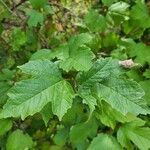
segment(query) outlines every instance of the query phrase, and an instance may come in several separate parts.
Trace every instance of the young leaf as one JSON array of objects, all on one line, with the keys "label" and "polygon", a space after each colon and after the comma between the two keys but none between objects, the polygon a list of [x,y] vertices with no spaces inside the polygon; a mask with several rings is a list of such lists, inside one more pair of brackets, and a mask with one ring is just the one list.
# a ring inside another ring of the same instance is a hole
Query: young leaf
[{"label": "young leaf", "polygon": [[145,29],[149,27],[150,27],[150,17],[148,8],[144,1],[138,0],[137,1],[136,5],[133,6],[130,13],[131,19],[132,17],[134,21],[137,22],[138,22],[138,26],[139,26]]},{"label": "young leaf", "polygon": [[78,71],[87,71],[92,65],[92,59],[95,57],[93,53],[90,48],[85,45],[92,41],[92,36],[90,34],[86,33],[83,33],[72,37],[69,41],[67,45],[64,45],[57,49],[59,50],[58,55],[56,52],[56,57],[62,60],[60,62],[60,67],[64,70],[68,72],[69,71],[73,69],[77,70]]},{"label": "young leaf", "polygon": [[150,69],[146,69],[146,70],[143,74],[143,76],[149,79],[150,79]]},{"label": "young leaf", "polygon": [[112,136],[105,134],[102,133],[100,134],[96,137],[94,138],[87,150],[100,150],[98,149],[107,150],[122,150],[121,146],[119,144],[116,139]]},{"label": "young leaf", "polygon": [[117,137],[118,140],[123,147],[127,148],[131,147],[131,145],[130,141],[132,141],[139,149],[144,150],[148,150],[150,147],[150,128],[144,127],[140,127],[144,125],[143,124],[136,122],[132,122],[130,123],[124,124],[123,127],[122,127],[118,130]]},{"label": "young leaf", "polygon": [[42,50],[38,50],[38,51],[34,53],[30,59],[31,60],[42,60],[46,59],[51,60],[55,58],[55,52],[54,54],[51,50],[47,49],[40,49]]},{"label": "young leaf", "polygon": [[145,93],[144,97],[146,101],[148,104],[149,106],[150,104],[150,94],[149,90],[150,84],[150,80],[147,80],[143,81],[139,82],[139,83],[145,92]]},{"label": "young leaf", "polygon": [[3,135],[12,128],[12,121],[9,119],[1,119],[0,122],[0,136]]},{"label": "young leaf", "polygon": [[46,127],[49,121],[53,116],[51,103],[50,102],[46,105],[45,105],[43,109],[42,109],[40,113],[41,113],[43,120],[45,124]]},{"label": "young leaf", "polygon": [[138,119],[133,115],[128,113],[126,116],[123,115],[119,112],[114,109],[108,104],[106,102],[102,101],[100,106],[97,107],[99,107],[99,111],[96,111],[96,117],[105,125],[112,128],[113,130],[116,126],[116,125],[118,122],[123,123],[135,120],[136,119]]},{"label": "young leaf", "polygon": [[14,52],[15,51],[20,51],[21,50],[21,46],[23,46],[27,41],[27,37],[25,33],[26,32],[24,32],[19,28],[14,28],[12,32],[11,39],[11,44]]},{"label": "young leaf", "polygon": [[33,10],[30,11],[27,15],[29,16],[28,23],[29,27],[35,27],[39,24],[42,25],[44,20],[44,18],[43,14],[33,9]]},{"label": "young leaf", "polygon": [[3,82],[0,82],[0,90],[1,88],[0,93],[0,105],[1,107],[4,103],[5,104],[6,101],[8,97],[7,94],[8,90],[12,87],[8,84]]},{"label": "young leaf", "polygon": [[23,134],[23,133],[22,131],[18,129],[18,130],[15,131],[10,134],[7,141],[6,145],[6,149],[9,150],[20,150],[29,149],[33,148],[34,144],[31,137],[27,134]]},{"label": "young leaf", "polygon": [[129,6],[129,4],[125,2],[121,2],[123,1],[119,2],[118,2],[111,5],[108,10],[112,12],[119,13],[121,14],[125,12]]},{"label": "young leaf", "polygon": [[68,71],[73,69],[73,68],[77,70],[78,71],[87,71],[92,65],[92,61],[91,61],[94,57],[94,55],[91,50],[91,49],[86,46],[81,46],[83,47],[80,47],[75,51],[72,50],[70,53],[70,54],[69,58],[68,58],[62,62],[60,63],[60,67],[66,71],[68,72]]},{"label": "young leaf", "polygon": [[106,28],[106,18],[105,20],[104,16],[100,15],[99,13],[94,10],[90,10],[89,12],[85,17],[85,21],[84,21],[86,25],[90,30],[90,31],[95,32],[104,32]]},{"label": "young leaf", "polygon": [[33,8],[39,9],[40,8],[44,7],[48,2],[48,0],[29,0]]},{"label": "young leaf", "polygon": [[131,57],[135,57],[135,61],[138,63],[142,64],[143,66],[146,62],[150,63],[150,54],[149,56],[150,51],[150,47],[147,46],[143,43],[140,43],[136,44],[131,44],[128,49],[129,56]]},{"label": "young leaf", "polygon": [[[85,141],[88,137],[93,137],[95,136],[97,131],[97,127],[98,127],[95,119],[91,117],[90,120],[89,120],[86,122],[77,124],[72,127],[70,131],[70,138],[71,142],[75,144],[76,146],[76,144],[80,144]],[[79,135],[80,132],[80,137]]]},{"label": "young leaf", "polygon": [[69,135],[69,130],[67,128],[63,128],[59,130],[58,130],[55,136],[54,137],[54,143],[57,145],[61,146],[65,145],[66,142]]},{"label": "young leaf", "polygon": [[109,6],[113,4],[113,3],[119,1],[117,0],[102,0],[103,4],[107,6]]},{"label": "young leaf", "polygon": [[35,113],[40,112],[45,105],[49,102],[53,103],[52,104],[52,112],[58,116],[60,120],[67,111],[72,105],[72,99],[74,96],[74,92],[71,86],[67,81],[63,80],[59,71],[56,65],[53,63],[47,60],[43,61],[39,60],[40,61],[31,61],[24,65],[20,67],[19,67],[23,72],[32,76],[32,78],[30,79],[18,82],[10,91],[8,94],[10,98],[4,106],[3,110],[0,114],[0,118],[5,118],[13,116],[13,117],[17,117],[21,116],[22,120],[23,119],[30,115],[34,115]]}]

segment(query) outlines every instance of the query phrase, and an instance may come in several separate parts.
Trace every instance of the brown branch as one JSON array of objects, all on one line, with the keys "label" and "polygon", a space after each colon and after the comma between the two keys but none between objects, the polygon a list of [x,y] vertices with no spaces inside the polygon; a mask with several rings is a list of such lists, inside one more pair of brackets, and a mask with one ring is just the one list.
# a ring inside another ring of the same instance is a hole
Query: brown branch
[{"label": "brown branch", "polygon": [[15,9],[27,1],[25,0],[21,0],[20,2],[11,8],[11,11],[14,11]]}]

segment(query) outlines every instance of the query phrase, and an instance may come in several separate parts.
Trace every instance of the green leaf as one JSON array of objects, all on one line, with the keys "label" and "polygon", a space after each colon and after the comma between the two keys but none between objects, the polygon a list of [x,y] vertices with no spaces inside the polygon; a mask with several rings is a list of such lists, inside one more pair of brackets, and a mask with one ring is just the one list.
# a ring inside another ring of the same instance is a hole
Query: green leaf
[{"label": "green leaf", "polygon": [[150,128],[144,127],[140,127],[144,125],[145,124],[140,123],[139,125],[138,122],[132,122],[130,123],[125,124],[118,130],[117,137],[117,138],[121,145],[126,148],[130,148],[132,147],[130,141],[132,141],[139,149],[144,150],[148,150],[150,147]]},{"label": "green leaf", "polygon": [[63,128],[59,130],[58,130],[53,139],[55,144],[61,146],[65,145],[66,142],[69,135],[69,130],[67,128]]},{"label": "green leaf", "polygon": [[3,82],[0,82],[0,90],[1,88],[0,93],[0,106],[2,106],[6,101],[8,97],[7,94],[8,90],[12,87],[7,83]]},{"label": "green leaf", "polygon": [[[86,122],[77,124],[72,127],[70,131],[70,138],[71,142],[75,144],[75,145],[83,143],[88,137],[92,137],[91,138],[95,136],[97,131],[97,127],[98,127],[95,119],[91,117],[90,120],[89,120]],[[80,133],[80,137],[79,135]]]},{"label": "green leaf", "polygon": [[137,21],[136,21],[132,19],[129,20],[123,23],[123,30],[125,33],[127,35],[134,39],[138,39],[143,35],[144,29],[139,26],[138,27],[139,23],[137,26]]},{"label": "green leaf", "polygon": [[48,2],[48,0],[29,0],[33,8],[39,9],[37,8],[43,8]]},{"label": "green leaf", "polygon": [[90,70],[86,72],[82,72],[77,75],[77,79],[79,86],[78,92],[79,96],[83,99],[83,103],[87,104],[89,106],[91,113],[94,111],[96,104],[97,106],[96,98],[94,98],[91,92],[90,87],[91,87],[96,83],[102,81],[102,80],[107,78],[111,75],[119,75],[121,71],[119,67],[118,61],[114,60],[113,60],[110,58],[102,58],[98,60],[93,64],[93,65]]},{"label": "green leaf", "polygon": [[105,47],[116,47],[116,44],[117,46],[119,39],[119,37],[116,33],[112,32],[108,34],[102,38],[102,46]]},{"label": "green leaf", "polygon": [[142,81],[144,79],[142,75],[141,74],[140,70],[136,69],[134,69],[127,71],[126,74],[129,78],[133,79],[138,82]]},{"label": "green leaf", "polygon": [[2,70],[0,74],[0,81],[5,81],[12,80],[14,78],[15,70],[10,70],[6,68],[2,69]]},{"label": "green leaf", "polygon": [[123,13],[128,9],[130,5],[128,3],[124,2],[120,1],[122,2],[118,2],[111,5],[108,9],[109,11],[122,14]]},{"label": "green leaf", "polygon": [[4,135],[4,134],[12,128],[12,121],[9,119],[1,119],[0,122],[0,136]]},{"label": "green leaf", "polygon": [[96,137],[95,137],[88,148],[88,150],[100,150],[98,149],[107,150],[122,150],[121,146],[119,144],[116,139],[112,136],[105,134],[102,133],[100,134]]},{"label": "green leaf", "polygon": [[74,92],[71,86],[67,81],[63,80],[59,71],[56,65],[53,63],[47,60],[43,61],[39,60],[40,61],[31,61],[24,65],[19,67],[23,72],[32,76],[32,78],[30,79],[18,82],[9,92],[8,95],[10,98],[4,106],[4,107],[0,115],[0,118],[15,117],[21,117],[23,119],[30,115],[34,115],[35,113],[40,112],[47,103],[50,102],[52,103],[52,110],[54,114],[58,116],[60,120],[67,111],[72,105],[72,99],[74,96]]},{"label": "green leaf", "polygon": [[143,43],[139,43],[137,44],[133,44],[129,46],[128,51],[130,57],[135,57],[135,62],[139,63],[143,65],[147,62],[150,63],[150,54],[149,56],[150,51],[150,47],[147,46]]},{"label": "green leaf", "polygon": [[150,79],[150,69],[146,69],[146,70],[143,74],[143,76],[149,79]]},{"label": "green leaf", "polygon": [[26,14],[29,16],[28,23],[29,27],[35,27],[39,24],[42,25],[44,21],[44,17],[43,14],[33,9],[31,11]]},{"label": "green leaf", "polygon": [[108,78],[110,75],[115,76],[119,75],[121,71],[119,64],[117,60],[113,60],[112,58],[101,58],[97,60],[93,65],[90,70],[86,72],[82,72],[78,74],[77,79],[78,83],[83,86],[89,86],[101,81],[104,79]]},{"label": "green leaf", "polygon": [[150,104],[150,94],[149,90],[150,84],[150,80],[147,80],[143,81],[139,82],[139,83],[145,92],[144,98],[147,102],[149,106]]},{"label": "green leaf", "polygon": [[52,110],[52,106],[51,103],[48,103],[48,104],[44,106],[45,107],[41,110],[40,114],[41,113],[43,119],[46,126],[47,126],[49,121],[53,116]]},{"label": "green leaf", "polygon": [[87,104],[89,106],[90,110],[90,114],[92,114],[92,113],[95,109],[96,104],[97,106],[97,99],[92,96],[90,89],[86,88],[80,88],[79,91],[79,93],[78,93],[81,98],[83,99],[83,103]]},{"label": "green leaf", "polygon": [[34,148],[33,147],[34,144],[31,137],[27,134],[23,134],[23,133],[22,131],[18,129],[18,130],[15,131],[10,134],[7,141],[6,148],[8,150],[22,150]]},{"label": "green leaf", "polygon": [[90,10],[86,16],[85,15],[85,20],[84,21],[87,27],[93,32],[104,32],[104,31],[106,28],[106,21],[104,17],[105,16],[100,15],[99,13],[94,10]]},{"label": "green leaf", "polygon": [[78,71],[87,71],[92,65],[92,59],[95,57],[93,53],[90,48],[85,45],[89,43],[90,43],[92,39],[92,36],[90,34],[86,33],[83,33],[72,37],[69,41],[67,45],[64,45],[59,48],[58,47],[58,52],[56,53],[56,57],[62,60],[60,62],[60,67],[64,70],[68,72],[69,71],[73,69],[74,69]]},{"label": "green leaf", "polygon": [[145,29],[146,28],[150,27],[150,17],[148,8],[144,1],[138,0],[137,1],[136,5],[133,6],[130,12],[130,15],[132,19],[135,19],[133,20],[137,23],[135,24]]},{"label": "green leaf", "polygon": [[89,113],[88,111],[84,112],[84,109],[87,110],[87,107],[81,103],[81,99],[79,97],[75,97],[74,100],[74,101],[71,108],[70,108],[64,116],[62,120],[64,126],[65,125],[66,127],[70,127],[81,122],[83,122],[87,121],[87,120],[89,117]]},{"label": "green leaf", "polygon": [[105,125],[112,128],[113,130],[116,126],[116,125],[118,122],[123,123],[135,120],[136,119],[138,119],[133,115],[128,113],[126,116],[123,115],[119,112],[114,109],[108,104],[106,102],[102,101],[100,106],[99,107],[99,111],[96,112],[96,117]]},{"label": "green leaf", "polygon": [[73,49],[70,53],[70,56],[65,60],[61,62],[60,63],[60,67],[66,71],[68,72],[69,71],[73,69],[73,68],[78,71],[87,71],[92,65],[92,59],[94,58],[94,54],[92,53],[91,49],[85,46],[81,46],[83,47],[79,47],[77,50],[73,51]]},{"label": "green leaf", "polygon": [[[150,113],[150,111],[146,110],[148,109],[143,108],[146,107],[144,100],[141,98],[144,96],[144,92],[140,85],[134,81],[121,78],[110,78],[107,80],[105,80],[100,83],[96,84],[95,88],[92,90],[96,93],[95,94],[99,100],[103,100],[110,104],[113,108],[125,115],[129,112],[135,114],[135,115],[142,114],[146,114]],[[144,107],[143,106],[144,104]]]},{"label": "green leaf", "polygon": [[109,6],[113,4],[113,3],[119,1],[117,0],[102,0],[103,4],[107,6]]},{"label": "green leaf", "polygon": [[71,37],[68,43],[68,44],[70,51],[72,50],[73,51],[77,50],[79,47],[87,44],[91,42],[93,37],[92,36],[91,34],[87,33],[80,33],[82,34],[78,34]]},{"label": "green leaf", "polygon": [[14,28],[12,32],[11,39],[11,44],[14,52],[15,51],[20,51],[22,46],[24,46],[26,44],[27,40],[27,38],[26,33],[19,28]]},{"label": "green leaf", "polygon": [[2,0],[0,0],[0,21],[4,18],[8,18],[10,15],[11,11],[4,1]]},{"label": "green leaf", "polygon": [[51,50],[47,49],[40,49],[42,50],[38,50],[38,51],[34,53],[30,59],[31,60],[42,60],[46,59],[51,60],[55,58],[55,52],[54,54]]}]

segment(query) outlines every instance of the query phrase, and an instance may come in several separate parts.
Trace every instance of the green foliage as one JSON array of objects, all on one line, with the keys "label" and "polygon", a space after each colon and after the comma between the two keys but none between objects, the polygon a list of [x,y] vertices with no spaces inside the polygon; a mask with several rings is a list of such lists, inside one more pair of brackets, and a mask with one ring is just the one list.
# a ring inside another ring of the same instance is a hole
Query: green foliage
[{"label": "green foliage", "polygon": [[41,24],[42,26],[44,19],[43,14],[35,10],[31,10],[28,14],[29,17],[28,22],[29,27],[35,27],[39,24]]},{"label": "green foliage", "polygon": [[11,129],[12,125],[12,121],[8,119],[1,119],[0,122],[0,136],[4,135],[5,133]]},{"label": "green foliage", "polygon": [[122,146],[127,148],[131,148],[132,144],[131,146],[130,139],[139,149],[143,150],[148,149],[150,148],[149,140],[150,140],[149,136],[150,134],[150,129],[146,127],[140,127],[144,125],[144,124],[136,122],[130,122],[132,123],[128,123],[124,125],[124,126],[120,128],[117,134],[117,137]]},{"label": "green foliage", "polygon": [[27,149],[32,148],[34,144],[31,137],[27,134],[23,134],[23,133],[22,131],[18,129],[18,130],[15,131],[10,134],[7,141],[6,148],[8,150],[16,150]]},{"label": "green foliage", "polygon": [[101,32],[105,30],[106,28],[106,21],[104,17],[105,16],[100,15],[99,13],[94,10],[93,10],[89,11],[89,12],[85,17],[85,23],[88,28],[93,32]]},{"label": "green foliage", "polygon": [[88,150],[94,150],[92,149],[97,150],[100,148],[104,150],[121,150],[121,147],[115,138],[109,135],[105,134],[99,134],[98,136],[94,138],[89,147]]},{"label": "green foliage", "polygon": [[0,0],[0,149],[5,150],[24,150],[28,149],[43,150],[71,150],[75,149],[80,150],[120,150],[125,149],[129,150],[136,149],[146,150],[150,149],[150,107],[150,46],[149,42],[150,38],[150,20],[149,3],[142,0],[138,0],[134,1],[128,0],[121,1],[117,0],[103,0],[99,1],[93,0],[84,1],[72,0],[51,1],[45,0],[18,0],[12,1]]}]

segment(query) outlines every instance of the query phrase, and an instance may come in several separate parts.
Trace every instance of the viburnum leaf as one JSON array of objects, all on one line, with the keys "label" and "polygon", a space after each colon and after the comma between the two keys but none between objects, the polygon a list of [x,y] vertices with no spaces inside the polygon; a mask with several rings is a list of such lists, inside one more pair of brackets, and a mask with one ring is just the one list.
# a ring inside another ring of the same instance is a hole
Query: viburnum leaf
[{"label": "viburnum leaf", "polygon": [[90,88],[91,87],[96,83],[102,81],[104,79],[105,79],[111,75],[119,75],[121,71],[119,67],[119,65],[117,61],[110,58],[104,58],[106,59],[100,58],[102,59],[97,60],[93,65],[90,70],[86,72],[82,72],[77,75],[77,79],[79,86],[79,88],[78,93],[81,98],[82,96],[83,102],[89,106],[91,113],[94,111],[95,107],[97,104],[96,99],[92,94]]},{"label": "viburnum leaf", "polygon": [[77,75],[77,79],[79,86],[78,93],[80,97],[82,97],[84,103],[88,105],[91,111],[91,114],[94,111],[95,107],[97,104],[96,99],[92,94],[90,88],[91,87],[98,82],[103,81],[101,80],[108,78],[111,74],[111,76],[115,75],[117,76],[121,73],[121,69],[120,69],[118,61],[114,60],[113,60],[110,58],[102,58],[98,60],[93,64],[93,65],[90,70],[86,72],[82,72]]},{"label": "viburnum leaf", "polygon": [[77,80],[80,85],[85,86],[90,86],[107,78],[111,75],[112,76],[114,75],[115,76],[119,75],[121,71],[121,69],[117,60],[113,60],[112,58],[101,58],[97,60],[92,66],[89,71],[85,72],[82,72],[77,75]]},{"label": "viburnum leaf", "polygon": [[2,0],[0,2],[0,21],[4,18],[8,18],[10,16],[11,12],[11,11],[4,1]]},{"label": "viburnum leaf", "polygon": [[60,62],[60,67],[64,70],[68,72],[69,71],[73,69],[77,70],[78,71],[87,71],[92,65],[92,59],[95,57],[93,53],[90,48],[85,45],[90,42],[91,42],[92,38],[93,37],[89,34],[87,33],[83,33],[72,37],[66,45],[62,45],[61,47],[57,48],[58,52],[55,52],[57,59],[58,57],[61,61]]},{"label": "viburnum leaf", "polygon": [[149,79],[150,79],[150,69],[146,69],[146,70],[143,74],[143,76]]},{"label": "viburnum leaf", "polygon": [[144,97],[146,101],[148,104],[149,106],[150,104],[150,94],[149,90],[150,84],[150,80],[147,80],[143,81],[139,82],[139,83],[145,92],[145,93]]},{"label": "viburnum leaf", "polygon": [[118,122],[123,123],[135,120],[136,118],[137,120],[136,116],[133,115],[129,113],[126,115],[125,116],[123,115],[119,112],[112,108],[109,104],[104,101],[103,102],[102,100],[101,105],[97,106],[99,107],[99,110],[96,111],[96,117],[105,125],[112,128],[113,130],[116,126],[116,125]]},{"label": "viburnum leaf", "polygon": [[7,98],[8,98],[7,93],[11,86],[9,84],[2,82],[0,82],[0,90],[1,88],[0,93],[0,106],[1,106],[6,102]]},{"label": "viburnum leaf", "polygon": [[78,92],[79,94],[86,102],[92,110],[96,104],[97,103],[93,103],[94,98],[98,99],[99,100],[103,100],[110,104],[113,108],[125,115],[129,112],[134,114],[136,115],[141,114],[145,114],[149,113],[149,110],[147,110],[145,102],[142,98],[144,96],[144,92],[140,86],[134,81],[122,78],[118,75],[122,73],[120,68],[119,67],[118,63],[110,58],[109,58],[104,59],[102,58],[95,62],[89,71],[84,73],[80,73],[77,77],[78,82],[79,86]]},{"label": "viburnum leaf", "polygon": [[82,34],[78,34],[71,37],[68,43],[68,44],[70,51],[72,50],[73,51],[77,50],[80,46],[85,45],[91,42],[93,37],[92,36],[91,34],[87,33],[80,33]]},{"label": "viburnum leaf", "polygon": [[50,102],[44,106],[40,113],[42,116],[42,118],[46,126],[47,126],[47,125],[49,121],[53,116],[52,107],[51,103]]},{"label": "viburnum leaf", "polygon": [[120,1],[122,2],[118,2],[111,5],[108,10],[112,12],[119,13],[124,13],[130,5],[128,3],[124,2]]},{"label": "viburnum leaf", "polygon": [[96,104],[97,106],[97,99],[93,97],[90,89],[89,88],[85,88],[84,87],[80,88],[78,93],[81,98],[83,99],[83,103],[87,104],[89,106],[90,110],[90,114],[92,114],[92,113],[95,109]]},{"label": "viburnum leaf", "polygon": [[119,1],[117,0],[102,0],[103,4],[107,6],[109,6],[115,2]]},{"label": "viburnum leaf", "polygon": [[29,0],[32,5],[32,7],[37,9],[40,8],[44,7],[48,2],[48,0]]},{"label": "viburnum leaf", "polygon": [[68,72],[70,70],[72,70],[72,68],[76,69],[78,71],[87,71],[92,65],[92,61],[91,61],[94,57],[94,55],[89,47],[85,46],[82,46],[77,49],[78,50],[72,51],[70,53],[69,58],[68,58],[60,63],[60,67],[64,69],[64,70]]},{"label": "viburnum leaf", "polygon": [[138,22],[138,26],[139,26],[145,29],[146,28],[150,27],[150,17],[148,8],[144,1],[138,0],[137,0],[136,5],[133,6],[130,12],[130,15],[132,19],[136,22]]},{"label": "viburnum leaf", "polygon": [[113,108],[125,115],[129,112],[135,114],[135,115],[142,114],[146,114],[150,113],[150,111],[149,111],[143,107],[146,107],[144,100],[141,98],[144,96],[144,92],[140,85],[134,81],[126,79],[120,78],[109,78],[108,80],[104,80],[101,82],[96,84],[95,88],[93,90],[98,98],[100,99],[98,100],[103,100],[110,104]]},{"label": "viburnum leaf", "polygon": [[33,148],[34,144],[31,137],[27,134],[23,134],[23,133],[22,131],[18,129],[18,130],[15,131],[10,134],[7,141],[6,145],[6,149],[9,150],[22,150],[29,149]]},{"label": "viburnum leaf", "polygon": [[54,138],[54,143],[57,145],[61,146],[65,145],[66,141],[67,143],[67,139],[69,136],[69,130],[66,128],[61,128],[63,129],[59,129],[55,135]]},{"label": "viburnum leaf", "polygon": [[104,32],[105,28],[106,30],[106,24],[107,26],[105,17],[101,15],[97,12],[94,10],[90,10],[86,16],[85,15],[85,20],[84,21],[87,27],[93,32]]},{"label": "viburnum leaf", "polygon": [[35,27],[39,24],[41,24],[42,26],[44,19],[44,18],[43,14],[33,9],[31,11],[26,14],[29,16],[28,23],[29,27]]},{"label": "viburnum leaf", "polygon": [[20,51],[21,50],[21,46],[23,46],[27,41],[27,37],[24,31],[23,31],[19,28],[14,28],[11,36],[11,44],[14,52],[15,51]]},{"label": "viburnum leaf", "polygon": [[150,47],[149,47],[143,43],[140,43],[136,44],[131,44],[128,49],[129,56],[131,57],[135,57],[135,61],[138,63],[142,64],[143,66],[146,62],[150,63],[150,54],[149,56],[150,51]]},{"label": "viburnum leaf", "polygon": [[12,128],[12,121],[9,119],[1,119],[0,122],[0,136],[4,134]]},{"label": "viburnum leaf", "polygon": [[146,127],[141,127],[145,124],[143,122],[139,123],[136,121],[137,122],[132,122],[124,124],[118,131],[117,136],[118,141],[119,141],[123,148],[124,147],[130,149],[131,149],[132,146],[130,141],[132,141],[139,149],[144,150],[148,150],[150,147],[150,128]]},{"label": "viburnum leaf", "polygon": [[30,59],[31,60],[42,60],[46,59],[51,60],[55,58],[55,52],[54,54],[51,50],[47,49],[43,49],[39,50],[35,53],[34,53]]},{"label": "viburnum leaf", "polygon": [[98,149],[107,150],[122,150],[122,149],[120,145],[117,141],[113,136],[101,133],[102,134],[100,134],[96,137],[94,138],[87,150],[100,150]]},{"label": "viburnum leaf", "polygon": [[[70,139],[72,143],[76,144],[80,144],[85,141],[88,137],[91,138],[89,137],[94,137],[96,135],[97,129],[98,127],[95,119],[91,117],[90,120],[87,121],[82,123],[77,124],[72,127],[70,131]],[[79,135],[80,132],[80,137]]]},{"label": "viburnum leaf", "polygon": [[67,111],[72,105],[72,100],[74,96],[74,92],[70,84],[66,81],[62,79],[61,74],[55,64],[47,60],[41,61],[42,60],[38,60],[36,61],[31,61],[22,66],[19,67],[23,72],[33,77],[30,79],[21,81],[17,83],[16,84],[8,93],[9,99],[5,105],[1,113],[0,114],[0,118],[15,117],[19,117],[20,115],[22,119],[23,119],[30,115],[34,115],[35,113],[40,112],[45,105],[49,102],[53,103],[52,104],[52,110],[54,114],[58,116],[60,120]]}]

